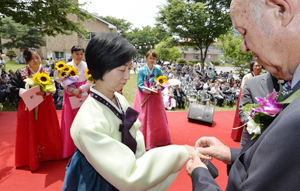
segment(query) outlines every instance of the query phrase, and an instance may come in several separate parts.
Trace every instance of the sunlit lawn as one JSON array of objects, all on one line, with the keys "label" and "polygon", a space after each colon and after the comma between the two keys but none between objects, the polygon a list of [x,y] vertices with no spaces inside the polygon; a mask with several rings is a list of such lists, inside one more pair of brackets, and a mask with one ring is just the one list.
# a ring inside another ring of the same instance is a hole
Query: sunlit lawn
[{"label": "sunlit lawn", "polygon": [[[130,105],[133,106],[133,104],[137,89],[137,74],[131,74],[131,79],[126,82],[128,83],[124,86],[123,91],[123,93]],[[11,69],[15,72],[18,68],[21,68],[26,66],[26,64],[15,64],[14,61],[12,61],[6,60],[6,71],[8,72],[9,69]],[[15,105],[9,106],[8,100],[7,99],[6,103],[3,108],[3,111],[14,111],[16,110],[16,106]],[[230,108],[229,106],[219,107],[215,107],[215,111],[225,111],[234,110],[236,109],[236,105],[233,106],[235,107]],[[188,108],[184,109],[180,109],[176,108],[175,111],[188,111]],[[45,61],[43,61],[43,65],[45,65]]]},{"label": "sunlit lawn", "polygon": [[[26,64],[15,64],[15,61],[14,60],[10,61],[11,60],[6,60],[6,71],[7,73],[10,69],[14,71],[15,73],[17,69],[22,68],[28,65]],[[43,60],[42,65],[45,65],[46,63],[46,61],[44,61]]]}]

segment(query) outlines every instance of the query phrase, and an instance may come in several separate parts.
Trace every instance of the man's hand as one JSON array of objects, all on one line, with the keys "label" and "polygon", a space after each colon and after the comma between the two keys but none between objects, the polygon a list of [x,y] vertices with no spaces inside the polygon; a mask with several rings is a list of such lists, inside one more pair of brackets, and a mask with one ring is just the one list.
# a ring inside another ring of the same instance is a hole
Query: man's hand
[{"label": "man's hand", "polygon": [[198,155],[199,155],[199,152],[197,150],[193,150],[192,154],[192,158],[189,159],[186,165],[186,171],[189,176],[191,176],[192,173],[194,169],[198,167],[202,167],[207,169],[207,167],[200,159]]},{"label": "man's hand", "polygon": [[214,137],[200,137],[196,142],[195,146],[198,147],[197,149],[200,153],[204,155],[213,157],[224,162],[225,163],[230,165],[231,163],[231,155],[230,148]]},{"label": "man's hand", "polygon": [[76,98],[81,98],[81,94],[79,89],[74,89],[71,93],[72,95],[78,97]]},{"label": "man's hand", "polygon": [[184,145],[184,146],[187,150],[189,153],[190,160],[193,156],[194,151],[196,151],[198,153],[198,157],[202,159],[211,159],[211,157],[210,156],[206,156],[201,153],[198,152],[200,151],[197,151],[195,147],[192,147],[188,145]]}]

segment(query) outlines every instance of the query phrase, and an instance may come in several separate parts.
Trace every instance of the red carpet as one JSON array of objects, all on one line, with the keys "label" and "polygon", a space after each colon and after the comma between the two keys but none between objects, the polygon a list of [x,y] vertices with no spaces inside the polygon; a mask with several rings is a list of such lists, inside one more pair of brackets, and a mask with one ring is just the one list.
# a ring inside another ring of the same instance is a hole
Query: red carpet
[{"label": "red carpet", "polygon": [[[15,136],[16,112],[0,112],[0,133],[0,184],[0,190],[7,191],[33,191],[47,190],[56,191],[61,190],[65,168],[69,160],[51,161],[41,163],[39,169],[35,172],[30,172],[28,167],[17,169],[14,166],[14,154]],[[214,113],[214,121],[211,127],[187,122],[187,112],[167,112],[167,113],[171,135],[172,143],[177,144],[188,144],[193,146],[198,138],[202,136],[215,136],[228,146],[237,148],[239,147],[239,143],[233,141],[230,136],[233,119],[235,111],[219,111]],[[192,187],[191,180],[185,171],[185,167],[183,167],[179,175],[169,191],[191,191]],[[224,191],[227,183],[226,165],[214,159],[212,162],[219,170],[219,176],[216,180]],[[57,111],[60,120],[61,111]]]}]

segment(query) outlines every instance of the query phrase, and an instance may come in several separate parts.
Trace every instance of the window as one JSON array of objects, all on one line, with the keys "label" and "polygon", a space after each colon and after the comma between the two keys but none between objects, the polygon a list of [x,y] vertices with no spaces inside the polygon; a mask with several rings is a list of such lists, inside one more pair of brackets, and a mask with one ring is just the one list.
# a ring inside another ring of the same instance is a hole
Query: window
[{"label": "window", "polygon": [[65,58],[65,54],[66,53],[62,52],[55,51],[54,54],[55,59],[64,59]]},{"label": "window", "polygon": [[184,58],[186,58],[186,54],[184,54]]},{"label": "window", "polygon": [[198,60],[199,59],[199,55],[198,54],[194,54],[193,59]]},{"label": "window", "polygon": [[208,58],[211,58],[211,55],[208,55]]},{"label": "window", "polygon": [[94,32],[90,32],[86,35],[85,40],[90,40],[97,34]]}]

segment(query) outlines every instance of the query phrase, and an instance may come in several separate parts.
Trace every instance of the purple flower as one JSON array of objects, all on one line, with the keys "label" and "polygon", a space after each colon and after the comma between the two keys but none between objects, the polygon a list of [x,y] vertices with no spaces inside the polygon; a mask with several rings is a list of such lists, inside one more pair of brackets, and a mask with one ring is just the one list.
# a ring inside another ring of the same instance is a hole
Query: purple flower
[{"label": "purple flower", "polygon": [[79,77],[77,76],[71,76],[64,78],[64,79],[62,83],[62,85],[66,87],[66,86],[70,86],[72,84],[77,82]]},{"label": "purple flower", "polygon": [[172,85],[170,83],[168,80],[167,83],[160,85],[164,88],[166,88]]},{"label": "purple flower", "polygon": [[256,98],[258,102],[258,106],[259,104],[260,106],[259,108],[255,108],[253,109],[255,113],[259,112],[264,113],[270,115],[276,115],[281,109],[283,105],[276,102],[277,98],[277,96],[278,92],[274,92],[268,95],[266,100],[262,99],[264,98],[256,97]]}]

